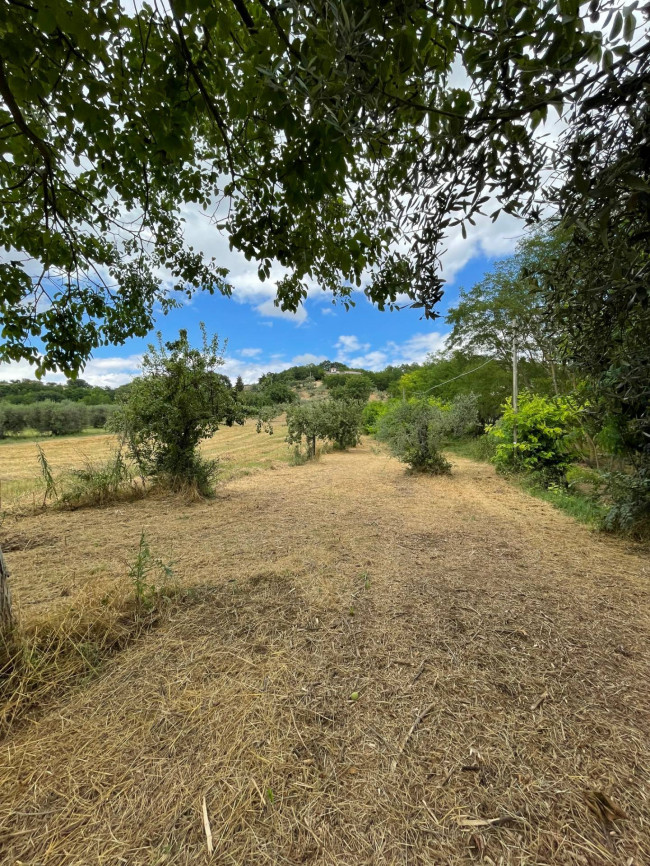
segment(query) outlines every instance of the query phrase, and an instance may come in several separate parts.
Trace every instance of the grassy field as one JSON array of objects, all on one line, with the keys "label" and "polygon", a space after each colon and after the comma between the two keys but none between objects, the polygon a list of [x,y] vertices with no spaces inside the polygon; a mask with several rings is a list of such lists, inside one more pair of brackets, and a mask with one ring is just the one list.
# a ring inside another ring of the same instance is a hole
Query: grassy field
[{"label": "grassy field", "polygon": [[[138,633],[119,653],[94,658],[86,676],[49,696],[5,733],[0,761],[0,862],[49,866],[244,864],[363,864],[399,866],[454,864],[601,866],[650,863],[650,692],[650,561],[646,551],[599,535],[498,477],[491,466],[454,456],[451,477],[415,477],[373,445],[323,456],[317,463],[290,467],[280,429],[271,440],[249,428],[219,431],[206,449],[229,458],[231,477],[211,500],[191,504],[163,495],[103,508],[8,516],[1,528],[17,609],[33,630],[77,615],[91,597],[103,600],[128,573],[144,531],[153,555],[173,562],[176,579],[188,595],[150,630]],[[51,456],[61,467],[76,459],[61,441]],[[28,482],[34,471],[17,459],[11,477]],[[96,455],[111,447],[108,437],[96,437]],[[207,827],[215,852],[208,854]]]},{"label": "grassy field", "polygon": [[[86,462],[98,463],[106,460],[117,446],[117,439],[109,434],[96,433],[65,437],[29,437],[25,439],[5,440],[0,445],[0,482],[1,506],[6,508],[20,504],[27,506],[41,503],[43,484],[37,456],[37,444],[41,447],[55,474],[82,466]],[[222,465],[222,480],[227,480],[235,476],[288,461],[290,452],[285,441],[286,426],[282,418],[273,423],[273,434],[257,433],[254,421],[247,421],[245,425],[220,428],[213,437],[202,444],[202,453],[211,458],[218,458]]]}]

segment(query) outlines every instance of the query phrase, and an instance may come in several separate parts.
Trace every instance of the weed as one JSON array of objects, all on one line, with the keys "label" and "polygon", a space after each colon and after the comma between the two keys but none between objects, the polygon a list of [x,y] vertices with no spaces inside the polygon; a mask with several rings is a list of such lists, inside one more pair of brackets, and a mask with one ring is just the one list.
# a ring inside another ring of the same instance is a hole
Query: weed
[{"label": "weed", "polygon": [[141,488],[135,486],[133,482],[133,473],[124,459],[121,448],[118,448],[110,458],[103,464],[92,463],[89,459],[82,468],[70,470],[61,477],[60,483],[62,490],[59,498],[61,503],[69,507],[102,506],[118,499],[131,497],[141,492]]},{"label": "weed", "polygon": [[40,445],[37,445],[38,459],[42,477],[45,484],[45,490],[43,502],[43,506],[45,505],[47,500],[49,497],[58,498],[58,493],[54,477],[49,463]]},{"label": "weed", "polygon": [[160,599],[164,597],[174,574],[171,562],[166,564],[160,559],[152,556],[145,532],[142,531],[136,557],[129,569],[129,579],[133,588],[136,604],[139,610],[151,610]]}]

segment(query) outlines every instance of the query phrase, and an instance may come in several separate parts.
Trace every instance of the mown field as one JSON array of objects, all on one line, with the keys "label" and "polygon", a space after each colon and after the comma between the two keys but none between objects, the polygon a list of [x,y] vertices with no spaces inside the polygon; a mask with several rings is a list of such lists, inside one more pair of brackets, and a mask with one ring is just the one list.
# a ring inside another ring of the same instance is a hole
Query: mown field
[{"label": "mown field", "polygon": [[[450,477],[414,477],[373,443],[302,466],[289,466],[281,429],[270,439],[249,428],[219,431],[205,450],[223,456],[229,476],[214,500],[189,503],[163,495],[102,508],[9,515],[1,527],[17,608],[32,627],[104,593],[127,574],[144,530],[153,554],[173,561],[176,578],[190,593],[166,619],[102,663],[85,679],[43,701],[6,732],[0,759],[0,861],[15,864],[277,864],[553,864],[641,866],[650,862],[650,694],[650,561],[646,552],[589,530],[499,478],[490,466],[455,456]],[[33,483],[32,444],[0,446],[3,478]],[[91,440],[48,442],[48,457],[58,468],[71,464]],[[92,439],[95,456],[110,449],[108,436]]]},{"label": "mown field", "polygon": [[[40,502],[38,491],[44,487],[38,460],[37,445],[42,448],[49,464],[56,473],[80,467],[87,462],[98,463],[107,460],[118,444],[114,435],[89,432],[85,435],[64,437],[37,437],[6,439],[0,443],[0,481],[3,506],[16,506],[18,499],[23,506]],[[277,419],[273,424],[273,434],[257,433],[254,421],[247,421],[245,426],[221,427],[214,436],[202,444],[202,453],[213,459],[217,458],[221,461],[222,481],[255,469],[267,468],[275,462],[286,462],[290,454],[285,442],[286,428],[283,419]]]}]

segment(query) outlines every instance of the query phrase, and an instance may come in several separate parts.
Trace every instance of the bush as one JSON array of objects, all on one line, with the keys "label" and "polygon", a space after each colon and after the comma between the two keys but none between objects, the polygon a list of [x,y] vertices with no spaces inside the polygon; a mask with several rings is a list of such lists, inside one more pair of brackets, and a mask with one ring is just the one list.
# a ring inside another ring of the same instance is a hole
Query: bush
[{"label": "bush", "polygon": [[301,459],[303,439],[305,444],[305,459],[313,459],[316,454],[316,440],[321,437],[321,421],[320,404],[314,403],[301,404],[287,408],[286,419],[288,431],[286,439],[287,443],[295,446],[294,455],[297,464]]},{"label": "bush", "polygon": [[389,410],[389,405],[387,402],[373,401],[368,403],[363,407],[362,416],[362,428],[364,433],[374,435],[377,433],[379,421]]},{"label": "bush", "polygon": [[62,504],[71,507],[102,506],[117,500],[137,495],[138,489],[133,482],[133,472],[125,461],[122,453],[119,449],[103,464],[94,463],[88,460],[82,468],[70,470],[62,475],[56,482],[60,491],[59,500]]},{"label": "bush", "polygon": [[66,403],[53,403],[50,418],[50,432],[55,436],[68,435],[82,432],[84,428],[86,419],[86,409],[82,404]]},{"label": "bush", "polygon": [[203,347],[196,350],[189,345],[186,331],[181,330],[177,341],[163,344],[160,333],[158,347],[150,345],[142,363],[143,375],[132,383],[127,398],[118,408],[110,423],[111,428],[122,436],[142,476],[151,478],[172,490],[189,490],[201,496],[212,495],[218,464],[214,461],[206,461],[197,453],[200,440],[213,434],[221,424],[244,423],[244,413],[236,398],[236,393],[215,370],[223,361],[217,336],[209,339],[202,323]]},{"label": "bush", "polygon": [[28,407],[19,405],[5,404],[3,407],[3,424],[4,436],[8,433],[20,433],[27,427],[26,418],[26,411]]},{"label": "bush", "polygon": [[440,474],[450,472],[451,466],[439,450],[444,434],[444,413],[439,406],[433,405],[428,401],[409,401],[397,403],[380,419],[378,437],[387,443],[393,455],[403,462],[407,463],[413,471]]},{"label": "bush", "polygon": [[16,434],[29,429],[35,430],[42,434],[50,433],[56,436],[80,433],[88,424],[92,413],[95,420],[92,426],[103,427],[108,413],[113,407],[101,406],[89,406],[69,401],[43,401],[25,405],[5,403],[0,406],[0,438],[10,433]]},{"label": "bush", "polygon": [[90,405],[87,410],[87,426],[97,429],[104,428],[109,418],[112,417],[116,407],[112,404],[98,404],[94,405]]},{"label": "bush", "polygon": [[[494,463],[500,471],[517,470],[538,474],[541,480],[556,481],[563,478],[572,461],[572,442],[579,428],[579,410],[569,398],[548,398],[523,392],[519,399],[519,410],[516,416],[512,409],[511,399],[506,402],[502,419],[489,431],[498,441]],[[517,426],[517,443],[513,444],[515,422]]]},{"label": "bush", "polygon": [[446,435],[455,439],[476,433],[480,427],[478,404],[479,400],[478,396],[472,393],[464,394],[456,394],[451,403],[444,407],[443,423]]},{"label": "bush", "polygon": [[343,399],[326,401],[320,404],[322,438],[329,440],[340,450],[344,450],[355,447],[360,441],[362,422],[363,403],[356,400]]},{"label": "bush", "polygon": [[634,473],[614,472],[603,474],[607,492],[613,501],[613,503],[603,521],[604,528],[610,531],[622,531],[640,537],[647,537],[650,533],[650,468],[647,464],[636,468]]}]

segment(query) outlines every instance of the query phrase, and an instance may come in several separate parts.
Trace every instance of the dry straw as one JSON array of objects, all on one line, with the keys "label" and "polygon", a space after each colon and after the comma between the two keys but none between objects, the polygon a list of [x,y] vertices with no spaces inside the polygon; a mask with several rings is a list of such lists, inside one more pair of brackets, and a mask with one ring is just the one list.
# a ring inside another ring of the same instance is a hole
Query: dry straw
[{"label": "dry straw", "polygon": [[[172,539],[185,584],[196,584],[193,603],[119,653],[84,687],[55,698],[37,719],[16,728],[5,741],[0,770],[0,858],[9,863],[52,864],[316,864],[562,864],[589,866],[650,863],[649,597],[647,554],[600,538],[496,478],[490,468],[459,460],[450,479],[409,477],[394,461],[362,449],[359,453],[329,455],[317,464],[282,469],[233,482],[215,502],[183,507],[173,500],[141,501],[113,511],[47,515],[42,522],[27,518],[14,528],[27,539],[47,534],[51,585],[92,558],[94,538],[104,537],[107,564],[135,544],[144,524],[154,551]],[[43,569],[41,546],[15,551],[14,574]],[[38,587],[30,580],[15,587],[24,604],[38,598]],[[63,528],[69,534],[67,566],[61,551]],[[94,581],[110,580],[110,565]]]}]

